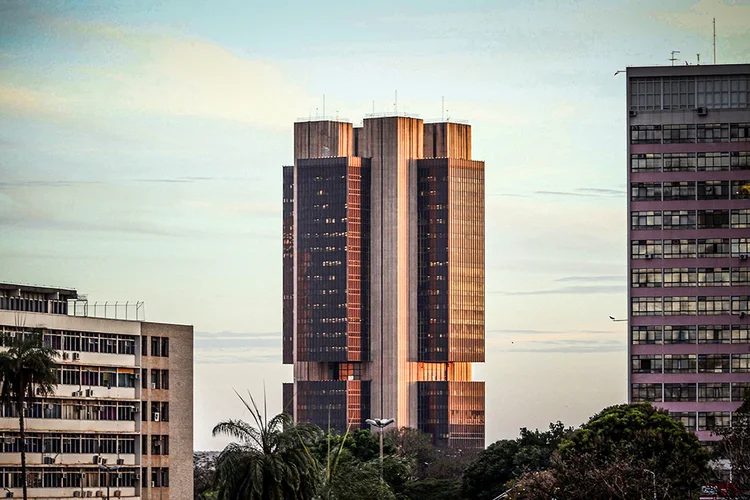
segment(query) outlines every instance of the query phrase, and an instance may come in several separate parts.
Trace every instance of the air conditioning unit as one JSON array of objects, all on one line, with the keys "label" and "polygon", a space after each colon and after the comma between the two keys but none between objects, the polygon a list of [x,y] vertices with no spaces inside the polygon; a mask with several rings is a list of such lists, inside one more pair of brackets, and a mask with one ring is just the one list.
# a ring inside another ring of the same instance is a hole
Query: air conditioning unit
[{"label": "air conditioning unit", "polygon": [[156,389],[157,387],[157,385],[154,381],[151,385],[152,390],[153,389]]},{"label": "air conditioning unit", "polygon": [[137,381],[140,377],[140,374],[136,371],[134,374],[134,377]]},{"label": "air conditioning unit", "polygon": [[43,459],[43,463],[48,465],[56,463],[55,462],[55,458],[53,457],[45,456]]},{"label": "air conditioning unit", "polygon": [[740,260],[746,260],[748,259],[748,255],[746,254],[740,254],[739,257]]},{"label": "air conditioning unit", "polygon": [[8,498],[14,498],[14,492],[10,491],[6,491],[5,497]]},{"label": "air conditioning unit", "polygon": [[155,487],[155,481],[151,481],[150,484],[152,489],[153,488]]},{"label": "air conditioning unit", "polygon": [[95,464],[99,464],[100,460],[100,456],[96,455],[94,455],[92,459],[92,463]]},{"label": "air conditioning unit", "polygon": [[114,497],[121,497],[121,491],[119,490],[115,490],[114,493]]},{"label": "air conditioning unit", "polygon": [[652,253],[647,253],[645,256],[645,258],[649,260],[654,258],[654,254]]},{"label": "air conditioning unit", "polygon": [[160,420],[160,416],[159,412],[155,412],[153,415],[153,419],[151,419],[155,422],[159,422]]},{"label": "air conditioning unit", "polygon": [[745,311],[741,311],[740,313],[739,311],[739,318],[742,319],[746,317],[746,313]]},{"label": "air conditioning unit", "polygon": [[97,490],[95,493],[95,496],[98,497],[103,497],[103,492],[101,490]]},{"label": "air conditioning unit", "polygon": [[72,358],[74,361],[79,360],[80,360],[80,353],[76,352],[73,352],[72,354]]},{"label": "air conditioning unit", "polygon": [[64,360],[68,360],[69,358],[69,354],[67,352],[63,352],[62,355],[62,359]]},{"label": "air conditioning unit", "polygon": [[78,490],[74,490],[73,493],[73,497],[80,498],[82,492]]},{"label": "air conditioning unit", "polygon": [[698,107],[697,106],[696,111],[699,116],[706,116],[707,114],[707,108],[705,107]]},{"label": "air conditioning unit", "polygon": [[102,465],[106,465],[108,461],[108,459],[106,458],[101,458],[100,461]]},{"label": "air conditioning unit", "polygon": [[86,397],[93,397],[94,394],[93,389],[86,389],[85,393]]},{"label": "air conditioning unit", "polygon": [[119,465],[124,465],[124,459],[120,458],[118,458],[116,462],[118,466]]},{"label": "air conditioning unit", "polygon": [[92,497],[92,493],[91,491],[87,491],[85,492],[86,496],[87,497]]},{"label": "air conditioning unit", "polygon": [[635,110],[630,110],[629,113],[629,117],[631,117],[632,118],[637,116],[637,111]]}]

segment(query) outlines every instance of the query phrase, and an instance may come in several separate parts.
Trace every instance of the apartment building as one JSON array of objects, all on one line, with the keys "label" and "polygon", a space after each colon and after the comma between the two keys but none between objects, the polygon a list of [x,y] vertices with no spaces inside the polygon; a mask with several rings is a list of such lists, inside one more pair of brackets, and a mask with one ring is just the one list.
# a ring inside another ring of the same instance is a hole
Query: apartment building
[{"label": "apartment building", "polygon": [[659,67],[632,67],[627,69],[628,181],[631,191],[629,202],[629,361],[629,401],[652,401],[678,418],[704,442],[718,439],[712,431],[731,425],[732,417],[750,386],[750,145],[750,64]]},{"label": "apartment building", "polygon": [[395,427],[407,426],[429,432],[440,447],[484,448],[484,383],[472,380],[472,363],[484,361],[484,163],[471,158],[471,126],[459,123],[426,123],[412,116],[366,116],[360,128],[341,120],[316,119],[294,123],[294,164],[283,168],[283,362],[294,365],[294,383],[284,384],[284,401],[296,420],[342,431],[349,427],[364,427],[366,418],[395,418]]},{"label": "apartment building", "polygon": [[[58,385],[54,394],[29,401],[25,410],[27,463],[28,467],[27,483],[30,498],[58,499],[98,497],[170,500],[191,499],[193,493],[193,326],[155,323],[136,319],[125,320],[91,317],[92,309],[78,295],[77,290],[0,283],[0,333],[7,343],[28,332],[41,332],[45,343],[61,353],[56,369]],[[17,409],[14,404],[0,406],[0,490],[21,498],[20,444]]]}]

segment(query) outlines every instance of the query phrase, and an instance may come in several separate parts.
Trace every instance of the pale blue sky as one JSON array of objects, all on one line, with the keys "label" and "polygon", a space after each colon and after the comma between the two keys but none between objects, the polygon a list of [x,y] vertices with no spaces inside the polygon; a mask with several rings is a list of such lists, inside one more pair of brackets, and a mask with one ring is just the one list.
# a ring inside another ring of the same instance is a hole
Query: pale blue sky
[{"label": "pale blue sky", "polygon": [[487,364],[476,367],[476,377],[487,380],[487,442],[515,435],[519,426],[542,426],[554,419],[576,426],[599,408],[626,399],[625,328],[606,319],[626,312],[624,78],[613,73],[630,65],[668,64],[671,49],[692,63],[711,61],[711,17],[717,17],[719,63],[750,61],[750,1],[497,1],[257,2],[249,1],[37,2],[6,0],[0,4],[0,280],[76,287],[93,300],[144,300],[148,319],[196,325],[196,449],[221,446],[210,438],[210,426],[228,416],[242,416],[231,388],[261,391],[265,382],[272,411],[280,409],[280,383],[291,378],[289,367],[280,366],[281,276],[281,165],[292,162],[292,122],[320,111],[326,94],[326,113],[358,121],[368,112],[393,110],[394,90],[398,90],[398,108],[430,120],[441,117],[441,96],[445,96],[448,116],[473,123],[475,158],[487,161]]}]

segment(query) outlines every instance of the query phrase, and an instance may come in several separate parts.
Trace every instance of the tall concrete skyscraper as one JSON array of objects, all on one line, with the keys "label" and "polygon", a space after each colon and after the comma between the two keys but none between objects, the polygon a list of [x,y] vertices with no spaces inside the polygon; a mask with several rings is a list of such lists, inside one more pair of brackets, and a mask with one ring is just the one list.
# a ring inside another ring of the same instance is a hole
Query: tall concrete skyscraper
[{"label": "tall concrete skyscraper", "polygon": [[471,126],[448,122],[425,124],[421,119],[403,116],[366,117],[361,128],[342,121],[314,120],[294,123],[294,166],[284,167],[283,252],[283,361],[294,366],[294,384],[284,384],[284,400],[296,421],[314,423],[324,428],[363,427],[366,418],[395,418],[397,427],[406,426],[429,432],[437,445],[476,449],[484,447],[484,383],[471,381],[472,362],[484,362],[484,163],[471,159]]},{"label": "tall concrete skyscraper", "polygon": [[628,152],[630,276],[629,401],[652,401],[678,418],[704,442],[719,439],[710,431],[729,425],[750,383],[750,198],[750,65],[706,65],[663,67],[633,67],[627,69]]}]

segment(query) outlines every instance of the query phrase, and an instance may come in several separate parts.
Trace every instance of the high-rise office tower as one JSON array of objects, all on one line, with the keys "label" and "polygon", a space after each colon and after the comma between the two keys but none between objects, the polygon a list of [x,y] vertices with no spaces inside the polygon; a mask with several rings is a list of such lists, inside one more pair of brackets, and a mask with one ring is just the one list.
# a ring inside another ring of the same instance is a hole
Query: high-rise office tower
[{"label": "high-rise office tower", "polygon": [[294,123],[294,166],[284,167],[283,252],[283,361],[294,366],[294,383],[284,385],[284,402],[296,420],[344,431],[348,426],[363,427],[366,418],[395,418],[397,427],[407,426],[429,432],[437,445],[476,449],[484,446],[484,383],[471,381],[472,362],[484,362],[484,163],[471,159],[471,126],[448,122],[426,124],[418,118],[401,116],[367,117],[361,128],[342,121],[316,120]]},{"label": "high-rise office tower", "polygon": [[[45,343],[59,352],[55,368],[57,387],[53,394],[31,397],[24,407],[28,498],[43,499],[84,498],[126,498],[140,500],[185,500],[193,497],[193,326],[146,322],[133,303],[89,304],[76,290],[0,283],[0,350],[12,345],[26,335],[41,334]],[[20,454],[19,409],[13,402],[0,402],[0,487],[7,497],[21,498],[23,483]]]},{"label": "high-rise office tower", "polygon": [[631,402],[652,401],[678,418],[704,442],[718,439],[710,431],[729,425],[750,383],[750,235],[750,65],[704,65],[690,66],[628,68],[627,73],[629,216],[629,306],[629,398]]}]

